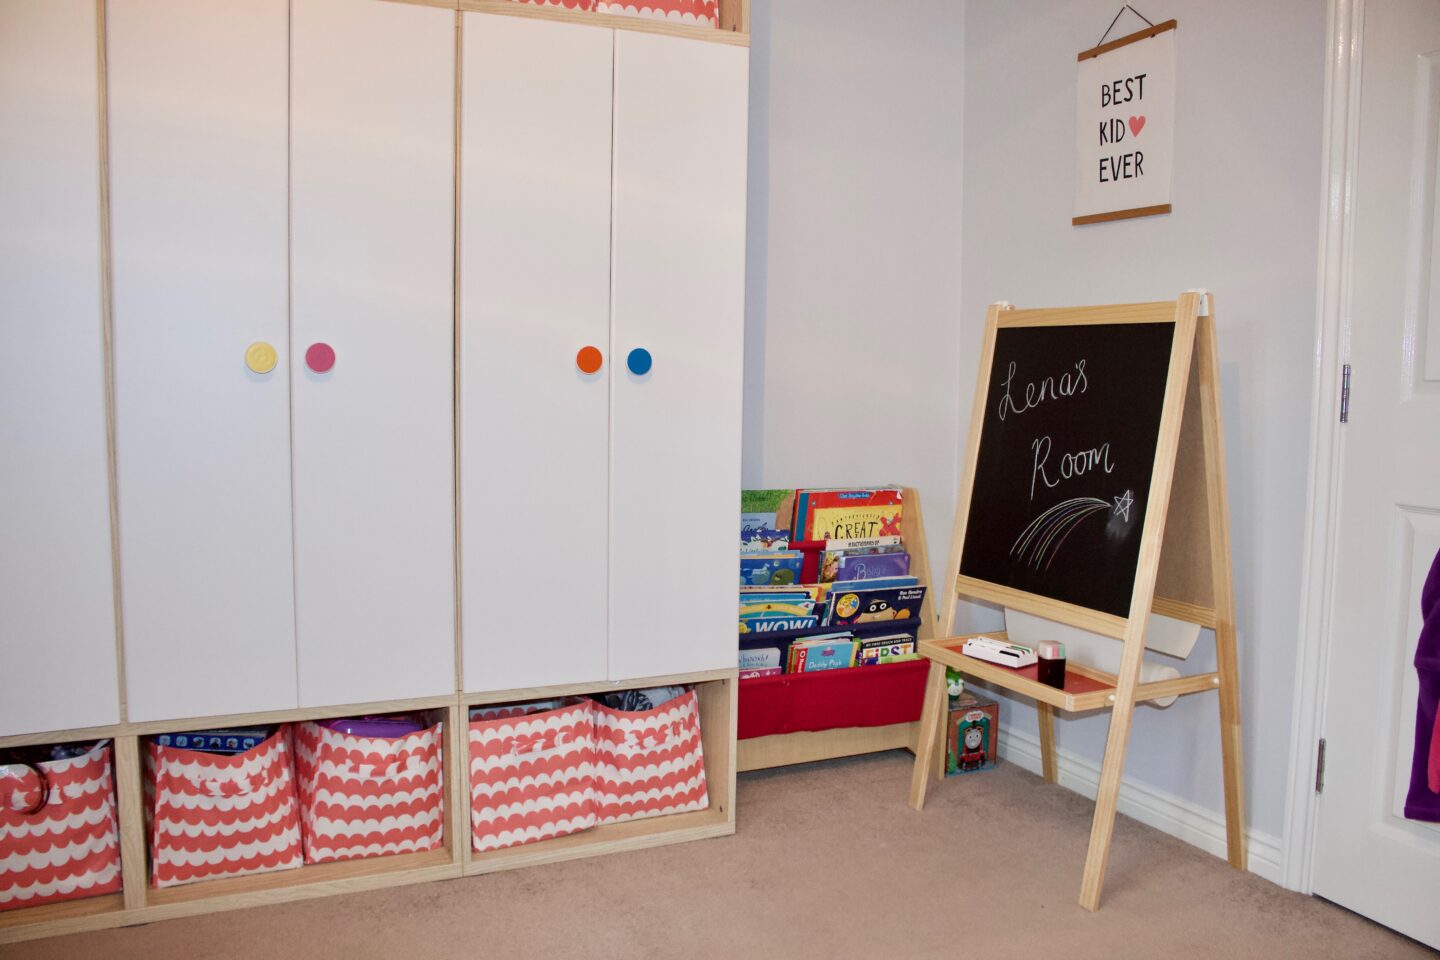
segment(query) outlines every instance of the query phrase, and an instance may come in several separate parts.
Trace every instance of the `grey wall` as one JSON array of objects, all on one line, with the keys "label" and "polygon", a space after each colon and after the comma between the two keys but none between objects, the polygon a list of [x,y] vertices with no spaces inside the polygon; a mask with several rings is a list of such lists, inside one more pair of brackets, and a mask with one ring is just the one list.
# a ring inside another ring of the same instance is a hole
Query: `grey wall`
[{"label": "grey wall", "polygon": [[[1004,299],[1021,307],[1168,299],[1187,288],[1205,287],[1215,294],[1228,462],[1250,824],[1273,839],[1282,833],[1300,591],[1310,408],[1320,190],[1325,3],[1289,0],[1258,4],[1233,0],[1174,0],[1167,6],[1142,8],[1154,20],[1177,18],[1176,160],[1172,215],[1077,228],[1072,226],[1076,52],[1094,44],[1117,8],[1113,0],[971,0],[966,13],[963,298],[962,433],[967,429],[977,347],[988,302]],[[1134,726],[1126,776],[1211,811],[1223,809],[1214,697],[1185,698],[1167,710],[1140,709]],[[1098,763],[1103,753],[1106,716],[1060,721],[1058,745]],[[1213,669],[1213,647],[1207,631],[1185,671]],[[1033,732],[1033,710],[1013,703],[1002,722]],[[983,627],[994,625],[993,613],[970,610],[966,620]],[[1123,20],[1121,34],[1144,24]]]},{"label": "grey wall", "polygon": [[753,0],[744,460],[741,475],[746,486],[819,486],[895,482],[920,488],[936,576],[943,566],[954,508],[960,321],[963,5],[944,0],[877,6],[855,0]]},{"label": "grey wall", "polygon": [[[1094,44],[1117,10],[1115,0],[941,0],[883,5],[847,0],[753,0],[744,477],[745,485],[825,485],[898,480],[922,490],[935,575],[945,560],[986,304],[1002,298],[1022,307],[1167,299],[1188,288],[1204,286],[1216,294],[1238,604],[1249,809],[1251,828],[1273,841],[1282,831],[1300,585],[1320,191],[1325,3],[1306,1],[1177,0],[1146,15],[1179,20],[1174,214],[1074,229],[1072,213],[1076,53]],[[1205,811],[1222,810],[1215,699],[1201,696],[1137,713],[1126,778]],[[1061,720],[1059,747],[1098,764],[1104,750],[1105,716]],[[1004,724],[1034,734],[1034,713],[1027,705],[1005,704]],[[1206,635],[1186,671],[1213,670],[1213,646]],[[959,626],[993,627],[995,612],[968,607]]]}]

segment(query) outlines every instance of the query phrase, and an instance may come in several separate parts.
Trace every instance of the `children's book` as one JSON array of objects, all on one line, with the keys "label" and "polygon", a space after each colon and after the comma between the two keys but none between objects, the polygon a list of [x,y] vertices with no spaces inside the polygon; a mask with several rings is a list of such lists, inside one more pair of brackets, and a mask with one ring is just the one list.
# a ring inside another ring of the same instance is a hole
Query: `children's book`
[{"label": "children's book", "polygon": [[918,616],[926,591],[925,586],[862,588],[848,589],[831,588],[829,625],[844,626],[889,620],[904,620]]},{"label": "children's book", "polygon": [[856,657],[857,665],[865,666],[918,658],[915,649],[915,639],[913,635],[904,633],[859,639]]},{"label": "children's book", "polygon": [[825,550],[832,551],[856,550],[870,548],[902,547],[902,538],[898,535],[880,537],[851,539],[833,539],[825,541]]},{"label": "children's book", "polygon": [[826,489],[798,490],[796,496],[796,521],[793,529],[796,537],[807,541],[820,540],[870,538],[900,535],[903,490],[898,487],[863,489]]},{"label": "children's book", "polygon": [[[899,547],[860,547],[835,550],[827,550],[821,554],[817,577],[818,582],[825,583],[848,579],[872,579],[879,576],[904,575],[908,573],[908,555]],[[852,559],[864,556],[872,557],[881,555],[905,556],[904,562],[892,561],[876,567],[877,572],[873,573],[868,577],[854,574],[847,576],[842,565],[848,557]]]},{"label": "children's book", "polygon": [[807,629],[818,625],[819,617],[813,614],[805,617],[781,616],[762,616],[739,620],[739,634],[763,633]]},{"label": "children's book", "polygon": [[853,638],[847,636],[835,638],[814,638],[796,642],[791,645],[791,667],[789,672],[813,672],[834,669],[846,668],[854,665],[855,643]]},{"label": "children's book", "polygon": [[790,489],[741,490],[741,545],[752,539],[751,532],[756,531],[771,531],[789,534],[793,527],[794,490]]},{"label": "children's book", "polygon": [[898,576],[905,576],[909,574],[910,564],[910,555],[905,552],[865,554],[853,554],[846,552],[838,557],[836,581],[863,581]]},{"label": "children's book", "polygon": [[816,584],[792,584],[782,586],[760,585],[741,585],[738,590],[742,601],[771,600],[816,600],[818,588]]},{"label": "children's book", "polygon": [[743,620],[774,616],[807,617],[813,612],[814,602],[808,599],[793,601],[751,601],[747,599],[739,603],[739,618]]},{"label": "children's book", "polygon": [[838,581],[826,586],[826,595],[833,591],[851,589],[874,589],[884,587],[896,587],[919,586],[919,579],[912,575],[878,578],[865,581]]},{"label": "children's book", "polygon": [[743,529],[740,547],[740,552],[744,554],[776,550],[784,550],[788,549],[790,541],[789,531],[782,531],[765,528]]},{"label": "children's book", "polygon": [[740,670],[749,670],[771,668],[779,669],[781,664],[781,649],[777,647],[764,647],[753,649],[740,649],[738,663]]},{"label": "children's book", "polygon": [[798,551],[785,551],[760,553],[746,553],[740,555],[740,584],[745,585],[785,585],[799,581],[804,556]]}]

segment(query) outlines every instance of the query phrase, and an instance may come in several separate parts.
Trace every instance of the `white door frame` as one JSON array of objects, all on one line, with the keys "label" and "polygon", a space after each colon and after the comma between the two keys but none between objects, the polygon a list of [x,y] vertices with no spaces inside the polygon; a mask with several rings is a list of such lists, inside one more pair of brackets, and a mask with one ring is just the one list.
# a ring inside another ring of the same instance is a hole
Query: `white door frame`
[{"label": "white door frame", "polygon": [[1337,494],[1343,440],[1338,415],[1341,359],[1347,354],[1350,319],[1347,306],[1353,256],[1353,192],[1358,142],[1364,0],[1328,0],[1325,107],[1322,166],[1323,203],[1319,231],[1319,256],[1308,503],[1286,810],[1282,848],[1283,886],[1304,893],[1311,893],[1317,802],[1315,790],[1317,742],[1323,726],[1328,660],[1332,642],[1330,615],[1339,501]]}]

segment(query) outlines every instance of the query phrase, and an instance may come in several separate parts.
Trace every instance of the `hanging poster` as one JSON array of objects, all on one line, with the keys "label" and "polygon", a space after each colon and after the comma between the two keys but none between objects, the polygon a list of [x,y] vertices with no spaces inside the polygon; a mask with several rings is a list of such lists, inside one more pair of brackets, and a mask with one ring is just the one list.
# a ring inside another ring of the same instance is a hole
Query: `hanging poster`
[{"label": "hanging poster", "polygon": [[1175,19],[1079,53],[1078,62],[1076,130],[1076,186],[1073,225],[1170,213],[1174,141]]}]

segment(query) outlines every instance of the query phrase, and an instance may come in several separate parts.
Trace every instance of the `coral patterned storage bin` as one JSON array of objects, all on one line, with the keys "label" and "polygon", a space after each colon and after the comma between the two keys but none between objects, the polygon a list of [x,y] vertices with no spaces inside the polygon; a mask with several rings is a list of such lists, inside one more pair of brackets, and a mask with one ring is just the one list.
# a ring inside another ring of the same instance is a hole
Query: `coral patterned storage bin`
[{"label": "coral patterned storage bin", "polygon": [[718,0],[599,0],[594,4],[597,12],[664,20],[687,25],[706,25],[719,28]]},{"label": "coral patterned storage bin", "polygon": [[600,823],[612,823],[666,814],[707,809],[708,802],[697,693],[693,689],[654,709],[638,711],[619,710],[593,703],[596,747],[595,789]]},{"label": "coral patterned storage bin", "polygon": [[146,761],[151,829],[151,870],[154,886],[165,887],[209,879],[299,867],[302,862],[301,833],[288,733],[283,728],[261,744],[242,754],[227,756],[149,744]]},{"label": "coral patterned storage bin", "polygon": [[436,849],[444,845],[442,723],[402,737],[359,737],[308,722],[292,726],[296,776],[300,803],[305,863],[316,863]]},{"label": "coral patterned storage bin", "polygon": [[569,834],[594,826],[597,817],[594,791],[595,725],[589,700],[565,704],[555,701],[523,707],[482,708],[469,723],[469,739],[473,850],[482,852]]},{"label": "coral patterned storage bin", "polygon": [[103,740],[82,756],[27,765],[0,765],[0,911],[120,891],[121,887],[118,829],[110,743]]}]

